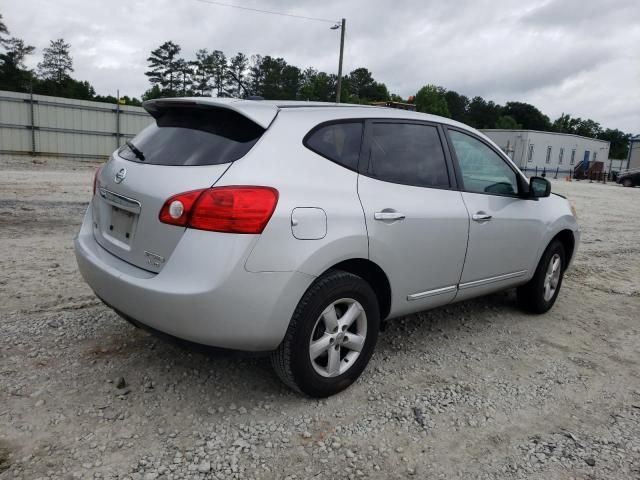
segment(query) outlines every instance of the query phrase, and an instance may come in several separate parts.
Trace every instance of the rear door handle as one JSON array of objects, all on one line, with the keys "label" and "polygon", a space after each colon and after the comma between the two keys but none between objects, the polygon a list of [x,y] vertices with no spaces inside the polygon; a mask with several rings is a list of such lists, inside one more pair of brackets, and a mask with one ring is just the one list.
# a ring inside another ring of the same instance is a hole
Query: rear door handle
[{"label": "rear door handle", "polygon": [[488,221],[492,219],[492,216],[483,212],[476,212],[478,213],[472,215],[472,219],[477,222],[483,222]]},{"label": "rear door handle", "polygon": [[385,211],[379,212],[374,212],[374,220],[388,221],[405,220],[405,215],[399,212]]}]

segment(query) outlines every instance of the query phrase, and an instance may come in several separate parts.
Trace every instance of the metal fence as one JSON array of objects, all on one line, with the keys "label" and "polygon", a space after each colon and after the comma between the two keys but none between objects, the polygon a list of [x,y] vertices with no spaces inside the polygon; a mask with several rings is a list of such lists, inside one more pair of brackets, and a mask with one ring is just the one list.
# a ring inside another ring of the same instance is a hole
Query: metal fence
[{"label": "metal fence", "polygon": [[134,136],[153,120],[143,108],[129,106],[4,91],[0,91],[0,154],[20,154],[67,157],[82,159],[105,159],[128,139]]}]

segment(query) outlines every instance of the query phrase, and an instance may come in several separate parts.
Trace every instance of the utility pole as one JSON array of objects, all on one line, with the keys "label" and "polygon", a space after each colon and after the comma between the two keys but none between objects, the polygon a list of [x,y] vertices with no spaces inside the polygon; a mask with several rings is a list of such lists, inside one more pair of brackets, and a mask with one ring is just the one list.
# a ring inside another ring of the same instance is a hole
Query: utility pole
[{"label": "utility pole", "polygon": [[336,103],[340,103],[341,99],[342,74],[343,57],[344,43],[346,23],[346,20],[342,17],[340,26],[341,32],[340,50],[339,59],[339,63],[337,84],[336,99]]}]

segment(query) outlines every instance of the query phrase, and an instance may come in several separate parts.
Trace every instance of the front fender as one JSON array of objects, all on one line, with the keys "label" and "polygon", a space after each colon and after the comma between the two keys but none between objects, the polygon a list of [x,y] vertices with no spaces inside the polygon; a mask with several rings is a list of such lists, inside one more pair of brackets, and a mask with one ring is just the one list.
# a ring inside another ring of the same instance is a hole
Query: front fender
[{"label": "front fender", "polygon": [[574,246],[572,254],[568,260],[566,268],[570,266],[578,248],[581,234],[579,225],[572,213],[568,201],[561,197],[557,197],[555,208],[550,209],[550,213],[560,211],[560,215],[552,219],[549,219],[543,238],[538,248],[535,259],[535,263],[531,271],[532,276],[535,272],[536,268],[544,252],[553,239],[559,234],[564,231],[571,231],[574,241]]}]

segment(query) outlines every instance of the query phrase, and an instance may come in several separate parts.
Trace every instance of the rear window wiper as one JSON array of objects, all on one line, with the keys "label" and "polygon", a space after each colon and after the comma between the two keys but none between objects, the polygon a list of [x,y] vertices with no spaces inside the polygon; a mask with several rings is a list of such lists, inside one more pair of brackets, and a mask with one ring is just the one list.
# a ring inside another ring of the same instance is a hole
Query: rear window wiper
[{"label": "rear window wiper", "polygon": [[126,143],[127,146],[134,154],[140,161],[145,161],[145,158],[143,152],[136,147],[130,140],[127,140]]}]

